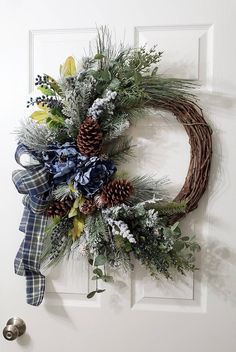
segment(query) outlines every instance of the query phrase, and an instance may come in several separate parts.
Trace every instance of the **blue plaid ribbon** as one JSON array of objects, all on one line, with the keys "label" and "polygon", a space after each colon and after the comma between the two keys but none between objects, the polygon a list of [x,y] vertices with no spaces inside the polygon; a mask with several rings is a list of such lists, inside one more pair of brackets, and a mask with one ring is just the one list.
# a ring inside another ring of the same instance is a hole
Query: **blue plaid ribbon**
[{"label": "blue plaid ribbon", "polygon": [[51,186],[50,187],[49,175],[45,167],[39,163],[36,165],[33,163],[26,166],[21,163],[21,156],[27,154],[32,155],[28,149],[20,143],[16,149],[15,158],[18,164],[24,167],[24,169],[14,171],[12,177],[14,183],[19,193],[24,194],[23,202],[24,206],[24,210],[19,229],[26,234],[18,251],[14,262],[15,272],[17,275],[26,276],[26,289],[27,303],[36,306],[40,305],[43,299],[45,288],[45,278],[40,271],[40,261],[42,250],[45,230],[47,223],[47,218],[44,214],[48,204],[48,197]]}]

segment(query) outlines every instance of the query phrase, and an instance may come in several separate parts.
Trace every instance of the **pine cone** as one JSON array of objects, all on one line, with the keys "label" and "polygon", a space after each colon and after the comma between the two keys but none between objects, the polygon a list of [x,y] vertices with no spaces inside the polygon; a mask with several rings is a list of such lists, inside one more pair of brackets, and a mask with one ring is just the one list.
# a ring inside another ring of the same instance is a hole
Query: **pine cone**
[{"label": "pine cone", "polygon": [[96,210],[96,205],[93,199],[85,199],[83,203],[80,207],[80,212],[86,215],[90,215],[92,213]]},{"label": "pine cone", "polygon": [[132,194],[133,192],[133,186],[131,182],[127,180],[123,179],[124,180],[114,180],[108,183],[103,189],[101,194],[96,199],[98,206],[102,207],[103,206],[111,207],[125,202]]},{"label": "pine cone", "polygon": [[62,201],[55,201],[49,205],[48,210],[47,208],[46,215],[49,216],[63,216],[67,214],[71,208],[73,204],[74,200],[68,198]]},{"label": "pine cone", "polygon": [[101,150],[102,143],[102,136],[103,136],[99,125],[97,121],[91,117],[87,117],[83,123],[82,124],[78,133],[77,140],[77,145],[81,153],[82,154],[88,156],[94,156],[99,154]]}]

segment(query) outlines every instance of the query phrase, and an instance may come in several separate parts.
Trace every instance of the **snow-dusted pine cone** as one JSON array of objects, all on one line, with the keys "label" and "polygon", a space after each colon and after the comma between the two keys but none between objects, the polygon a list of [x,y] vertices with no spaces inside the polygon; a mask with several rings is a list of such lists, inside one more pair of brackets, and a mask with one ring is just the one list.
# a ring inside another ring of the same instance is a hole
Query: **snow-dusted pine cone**
[{"label": "snow-dusted pine cone", "polygon": [[94,156],[99,154],[101,150],[102,144],[102,139],[103,135],[99,125],[97,121],[91,117],[87,117],[80,127],[77,137],[77,145],[81,153],[82,154],[88,156]]},{"label": "snow-dusted pine cone", "polygon": [[70,210],[73,204],[74,200],[68,198],[62,201],[55,201],[49,205],[48,210],[47,208],[46,215],[49,216],[63,216],[67,214]]},{"label": "snow-dusted pine cone", "polygon": [[96,210],[96,205],[93,199],[85,199],[83,203],[80,207],[80,212],[86,215],[90,215],[92,213]]},{"label": "snow-dusted pine cone", "polygon": [[111,207],[120,204],[124,203],[129,199],[133,192],[133,186],[131,182],[127,180],[123,179],[118,179],[120,180],[113,180],[108,183],[102,190],[101,194],[96,197],[96,201],[98,205],[98,206],[102,207],[104,206]]}]

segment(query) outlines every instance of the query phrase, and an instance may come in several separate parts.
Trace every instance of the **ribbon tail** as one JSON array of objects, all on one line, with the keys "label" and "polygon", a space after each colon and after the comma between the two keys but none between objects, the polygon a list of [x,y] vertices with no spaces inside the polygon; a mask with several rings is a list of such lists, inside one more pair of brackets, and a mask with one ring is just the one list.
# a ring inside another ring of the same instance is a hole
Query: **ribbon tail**
[{"label": "ribbon tail", "polygon": [[44,295],[45,289],[45,276],[43,275],[39,272],[26,271],[26,297],[27,303],[34,306],[38,306],[42,303]]},{"label": "ribbon tail", "polygon": [[24,240],[23,240],[19,249],[16,255],[14,262],[14,268],[15,274],[22,276],[25,276],[25,272],[23,264],[23,252],[24,244]]},{"label": "ribbon tail", "polygon": [[40,305],[42,301],[44,296],[45,286],[45,277],[41,274],[40,269],[40,261],[42,252],[44,237],[45,230],[47,223],[47,217],[41,214],[36,214],[29,210],[30,209],[25,208],[24,212],[23,219],[24,226],[21,226],[25,233],[25,237],[22,243],[16,256],[14,264],[15,266],[15,274],[27,277],[26,278],[26,289],[27,303],[31,305],[36,306]]}]

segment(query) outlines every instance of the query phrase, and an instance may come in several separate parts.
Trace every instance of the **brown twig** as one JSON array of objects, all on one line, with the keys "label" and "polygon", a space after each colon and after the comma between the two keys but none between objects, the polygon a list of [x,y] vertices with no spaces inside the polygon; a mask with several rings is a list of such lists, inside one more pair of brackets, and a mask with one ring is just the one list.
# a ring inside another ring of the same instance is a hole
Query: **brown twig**
[{"label": "brown twig", "polygon": [[159,108],[172,112],[178,121],[182,124],[189,138],[190,150],[191,155],[189,167],[185,181],[179,193],[175,198],[174,201],[184,201],[186,205],[185,213],[183,214],[174,215],[170,220],[171,224],[176,221],[185,216],[185,214],[192,211],[197,208],[199,201],[206,189],[208,183],[212,154],[212,130],[205,120],[202,110],[195,102],[189,101],[184,101],[178,102],[171,100],[169,102],[165,101],[165,102],[152,103],[152,107]]}]

